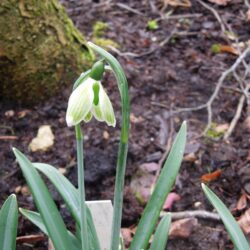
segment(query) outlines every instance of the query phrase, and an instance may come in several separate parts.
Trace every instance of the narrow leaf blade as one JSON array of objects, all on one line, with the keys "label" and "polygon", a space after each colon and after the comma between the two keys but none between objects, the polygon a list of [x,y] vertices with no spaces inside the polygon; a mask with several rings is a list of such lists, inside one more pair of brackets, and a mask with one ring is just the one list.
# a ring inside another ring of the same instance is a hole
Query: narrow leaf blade
[{"label": "narrow leaf blade", "polygon": [[[19,210],[22,215],[24,216],[40,229],[42,232],[48,236],[48,232],[45,226],[40,214],[36,212],[20,208]],[[76,250],[81,248],[81,243],[69,230],[68,232],[69,238],[71,239],[72,243],[75,247],[74,250]]]},{"label": "narrow leaf blade", "polygon": [[[33,163],[36,169],[37,169],[41,172],[50,180],[64,200],[70,212],[77,223],[79,226],[80,224],[80,214],[78,196],[78,192],[77,190],[68,179],[64,176],[54,167],[48,164],[40,163]],[[87,221],[90,241],[91,247],[96,250],[100,250],[100,245],[94,225],[91,213],[87,206]]]},{"label": "narrow leaf blade", "polygon": [[34,167],[41,172],[50,180],[64,200],[70,212],[78,224],[80,225],[80,215],[79,208],[78,193],[76,188],[70,183],[68,179],[64,176],[54,167],[48,164],[42,163],[33,163]]},{"label": "narrow leaf blade", "polygon": [[17,225],[18,221],[18,213],[16,197],[15,195],[10,195],[6,201],[4,203],[0,211],[0,249],[5,250],[15,250],[16,246]]},{"label": "narrow leaf blade", "polygon": [[154,235],[153,241],[150,247],[150,250],[165,250],[168,238],[168,233],[170,228],[171,222],[171,214],[169,213],[163,217],[160,222],[158,226],[157,227],[156,231]]},{"label": "narrow leaf blade", "polygon": [[237,250],[250,250],[250,247],[243,233],[238,224],[230,212],[224,204],[215,193],[204,184],[202,184],[202,188],[206,196],[211,203],[215,208],[219,214],[227,230],[234,245]]},{"label": "narrow leaf blade", "polygon": [[130,247],[130,250],[147,249],[150,237],[152,234],[155,227],[161,210],[168,194],[173,186],[180,167],[184,152],[185,145],[186,141],[186,122],[183,123],[177,135],[168,157],[164,165],[155,187],[154,191],[147,205],[141,218],[136,232],[133,240]]},{"label": "narrow leaf blade", "polygon": [[58,210],[45,184],[32,164],[18,149],[13,149],[14,153],[21,168],[24,176],[27,182],[33,197],[36,205],[48,232],[49,236],[51,239],[55,248],[62,250],[74,249],[68,235],[66,227]]}]

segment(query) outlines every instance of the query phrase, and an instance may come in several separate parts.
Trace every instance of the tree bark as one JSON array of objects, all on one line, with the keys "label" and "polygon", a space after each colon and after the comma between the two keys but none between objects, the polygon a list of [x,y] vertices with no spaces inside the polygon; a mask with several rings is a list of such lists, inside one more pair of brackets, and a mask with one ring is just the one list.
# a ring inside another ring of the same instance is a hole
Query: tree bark
[{"label": "tree bark", "polygon": [[81,34],[75,27],[62,6],[55,0],[44,0],[40,1],[30,0],[1,0],[0,5],[0,98],[16,100],[18,102],[33,104],[43,100],[48,97],[53,95],[75,79],[80,72],[89,67],[93,60],[93,55],[87,46],[85,40]]}]

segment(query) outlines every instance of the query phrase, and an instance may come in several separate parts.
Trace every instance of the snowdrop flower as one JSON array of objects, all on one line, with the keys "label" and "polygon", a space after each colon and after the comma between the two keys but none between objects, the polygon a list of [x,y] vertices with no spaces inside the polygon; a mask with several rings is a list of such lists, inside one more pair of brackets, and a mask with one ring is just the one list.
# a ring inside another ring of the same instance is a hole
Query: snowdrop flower
[{"label": "snowdrop flower", "polygon": [[72,93],[69,99],[68,106],[66,114],[66,121],[68,126],[73,126],[80,123],[83,119],[85,122],[89,122],[92,118],[93,115],[98,121],[102,121],[106,122],[110,126],[115,127],[116,121],[113,108],[109,98],[106,93],[100,81],[94,79],[89,76],[86,80],[77,87]]}]

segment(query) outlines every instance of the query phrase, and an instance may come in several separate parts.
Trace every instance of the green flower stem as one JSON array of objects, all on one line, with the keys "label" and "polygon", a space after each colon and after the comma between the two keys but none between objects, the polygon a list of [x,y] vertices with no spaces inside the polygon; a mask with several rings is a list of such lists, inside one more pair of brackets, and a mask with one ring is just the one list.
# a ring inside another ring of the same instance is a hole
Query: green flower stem
[{"label": "green flower stem", "polygon": [[111,54],[99,47],[89,42],[88,44],[90,48],[91,48],[102,56],[108,63],[111,67],[116,77],[117,82],[121,97],[122,109],[122,124],[118,156],[116,171],[115,193],[114,196],[114,211],[112,227],[111,250],[118,250],[119,246],[120,238],[120,233],[122,213],[123,197],[124,181],[127,155],[128,147],[129,123],[129,116],[130,110],[128,92],[128,86],[126,77],[122,68],[120,64]]},{"label": "green flower stem", "polygon": [[83,137],[81,129],[80,124],[79,124],[75,126],[75,130],[77,146],[77,155],[78,175],[78,188],[79,192],[80,212],[80,224],[81,232],[80,234],[81,238],[82,250],[89,250],[88,238],[87,225],[87,216],[85,198],[84,174],[83,151]]}]

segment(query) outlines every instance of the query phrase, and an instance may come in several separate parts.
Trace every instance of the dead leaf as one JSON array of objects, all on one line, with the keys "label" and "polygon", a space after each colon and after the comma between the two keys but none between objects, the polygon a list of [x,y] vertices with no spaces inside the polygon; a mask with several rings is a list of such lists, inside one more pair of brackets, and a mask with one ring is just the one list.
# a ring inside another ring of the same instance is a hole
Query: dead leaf
[{"label": "dead leaf", "polygon": [[26,109],[27,110],[23,110],[19,112],[18,113],[18,118],[22,118],[26,116],[27,114],[31,112],[30,110]]},{"label": "dead leaf", "polygon": [[215,171],[214,172],[202,175],[201,180],[201,181],[206,183],[209,182],[216,180],[221,176],[222,170],[219,169]]},{"label": "dead leaf", "polygon": [[20,193],[24,196],[29,196],[30,194],[30,192],[28,186],[25,185],[23,186],[20,185],[15,188],[15,193],[18,194]]},{"label": "dead leaf", "polygon": [[110,136],[108,132],[106,131],[104,131],[103,134],[103,138],[107,140],[111,137]]},{"label": "dead leaf", "polygon": [[142,123],[144,120],[144,118],[140,117],[142,116],[136,117],[132,112],[130,115],[130,122],[135,124],[140,123]]},{"label": "dead leaf", "polygon": [[237,207],[236,205],[237,210],[241,211],[242,210],[246,208],[247,204],[247,195],[246,194],[242,194],[240,198],[237,203]]},{"label": "dead leaf", "polygon": [[165,6],[169,5],[175,7],[191,7],[191,2],[188,0],[164,0],[164,4]]},{"label": "dead leaf", "polygon": [[233,46],[227,45],[220,45],[220,52],[230,53],[238,56],[239,55],[239,51],[235,48]]},{"label": "dead leaf", "polygon": [[26,185],[22,187],[21,190],[21,194],[24,196],[29,196],[30,194],[30,192],[28,186],[27,187]]},{"label": "dead leaf", "polygon": [[169,238],[171,239],[176,238],[183,238],[185,239],[189,237],[194,229],[198,224],[198,220],[195,218],[188,218],[184,219],[178,220],[174,222],[172,222],[169,234]]},{"label": "dead leaf", "polygon": [[52,147],[54,143],[54,136],[52,132],[51,127],[48,125],[44,125],[40,127],[38,131],[37,137],[34,138],[29,145],[29,149],[33,152],[40,151],[46,151]]},{"label": "dead leaf", "polygon": [[222,5],[225,6],[232,0],[208,0],[209,2],[214,3],[218,5]]},{"label": "dead leaf", "polygon": [[12,117],[16,114],[15,113],[13,110],[9,110],[5,112],[5,116],[8,118]]},{"label": "dead leaf", "polygon": [[216,133],[225,133],[228,129],[229,128],[229,124],[227,123],[223,123],[225,124],[218,124],[214,129]]},{"label": "dead leaf", "polygon": [[238,223],[242,229],[245,234],[249,234],[250,232],[250,208],[248,209],[247,209],[243,215],[242,215],[238,221]]},{"label": "dead leaf", "polygon": [[197,159],[196,155],[193,153],[189,153],[188,155],[184,156],[183,160],[186,162],[189,162],[194,163]]},{"label": "dead leaf", "polygon": [[63,175],[65,175],[67,173],[67,169],[65,168],[58,168],[58,171]]},{"label": "dead leaf", "polygon": [[178,193],[170,192],[168,195],[166,200],[163,206],[164,211],[165,210],[167,210],[171,209],[171,208],[175,201],[179,201],[181,199],[180,195],[176,194]]},{"label": "dead leaf", "polygon": [[121,228],[121,232],[124,243],[125,246],[128,247],[132,241],[132,237],[133,233],[131,229],[129,228]]},{"label": "dead leaf", "polygon": [[147,202],[151,194],[152,190],[152,186],[154,182],[155,178],[155,172],[159,167],[159,165],[153,162],[151,163],[147,163],[140,165],[137,171],[133,177],[131,181],[130,185],[132,192],[135,196],[138,202],[143,205]]},{"label": "dead leaf", "polygon": [[159,169],[159,165],[157,163],[153,162],[149,163],[145,163],[140,166],[140,170],[141,169],[150,173],[155,172]]},{"label": "dead leaf", "polygon": [[15,190],[16,195],[17,194],[21,192],[21,190],[22,186],[20,185],[16,187]]}]

